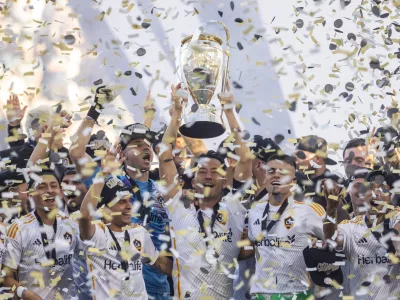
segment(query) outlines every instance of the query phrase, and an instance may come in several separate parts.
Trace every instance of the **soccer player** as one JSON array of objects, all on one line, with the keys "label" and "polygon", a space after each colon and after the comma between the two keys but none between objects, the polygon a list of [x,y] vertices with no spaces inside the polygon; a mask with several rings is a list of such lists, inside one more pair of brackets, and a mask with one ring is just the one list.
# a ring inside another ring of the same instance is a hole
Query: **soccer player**
[{"label": "soccer player", "polygon": [[393,255],[397,252],[397,256],[400,249],[399,242],[391,239],[397,236],[400,229],[400,210],[391,205],[390,187],[387,183],[387,174],[382,171],[372,171],[366,176],[365,180],[361,178],[354,179],[349,189],[355,217],[350,220],[346,220],[337,225],[337,208],[341,199],[340,189],[336,186],[324,186],[333,197],[327,197],[327,218],[324,228],[326,241],[334,241],[333,245],[338,250],[343,251],[349,261],[351,278],[345,279],[350,280],[350,294],[358,299],[385,299],[398,298],[400,294],[399,267],[396,263],[398,259]]},{"label": "soccer player", "polygon": [[35,210],[19,219],[8,228],[6,240],[6,251],[3,263],[3,269],[6,274],[3,282],[5,287],[13,288],[14,293],[20,298],[27,299],[55,299],[58,294],[65,298],[74,293],[71,263],[74,251],[78,243],[77,234],[77,227],[72,221],[57,214],[57,202],[61,202],[61,191],[59,181],[53,172],[47,171],[30,177],[36,178],[30,182],[28,187],[33,189],[30,195],[35,205]]},{"label": "soccer player", "polygon": [[[131,223],[132,212],[131,193],[131,187],[126,185],[116,177],[110,177],[105,184],[103,177],[98,177],[86,195],[81,207],[81,217],[79,223],[81,237],[89,247],[88,252],[92,263],[91,267],[94,284],[93,288],[96,299],[148,299],[142,272],[144,261],[166,274],[171,274],[172,268],[172,262],[166,256],[160,256],[151,239],[150,235],[144,227]],[[93,222],[93,212],[99,203],[99,199],[101,199],[100,205],[104,205],[111,210],[112,219],[109,225],[99,221]],[[116,158],[109,151],[103,163],[103,171],[107,169],[106,165]],[[104,173],[105,177],[109,177],[107,173]]]},{"label": "soccer player", "polygon": [[175,296],[181,299],[199,299],[203,296],[215,299],[229,299],[233,293],[233,276],[235,268],[234,261],[238,258],[241,251],[241,246],[237,244],[241,239],[244,226],[245,210],[238,200],[230,199],[221,200],[224,187],[226,183],[224,176],[224,162],[220,155],[214,151],[209,151],[198,158],[195,167],[195,172],[192,184],[197,200],[193,202],[187,201],[182,201],[182,190],[178,180],[178,173],[173,160],[172,146],[177,134],[182,108],[181,99],[173,94],[175,107],[170,124],[163,138],[164,150],[160,152],[160,178],[166,182],[164,193],[165,203],[168,209],[173,247],[172,251],[175,257],[173,275]]},{"label": "soccer player", "polygon": [[322,240],[324,238],[323,231],[323,219],[325,215],[324,209],[318,204],[310,202],[298,202],[293,200],[291,188],[295,180],[295,174],[296,166],[294,158],[286,155],[279,156],[275,155],[270,158],[266,166],[267,170],[265,181],[265,186],[268,193],[267,200],[258,202],[250,209],[248,219],[249,230],[248,235],[255,245],[256,269],[255,275],[252,279],[251,292],[253,299],[291,299],[294,295],[298,300],[305,299],[311,294],[306,267],[303,257],[303,250],[311,243],[311,239],[315,237]]}]

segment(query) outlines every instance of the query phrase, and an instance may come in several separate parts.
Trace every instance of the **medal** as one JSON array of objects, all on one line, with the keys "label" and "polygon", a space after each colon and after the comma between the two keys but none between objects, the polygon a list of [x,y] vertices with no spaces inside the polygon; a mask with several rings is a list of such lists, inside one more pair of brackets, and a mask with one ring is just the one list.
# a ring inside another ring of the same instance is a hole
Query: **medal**
[{"label": "medal", "polygon": [[208,249],[206,252],[205,257],[207,262],[211,265],[216,265],[218,261],[217,260],[218,256],[213,248],[212,249]]}]

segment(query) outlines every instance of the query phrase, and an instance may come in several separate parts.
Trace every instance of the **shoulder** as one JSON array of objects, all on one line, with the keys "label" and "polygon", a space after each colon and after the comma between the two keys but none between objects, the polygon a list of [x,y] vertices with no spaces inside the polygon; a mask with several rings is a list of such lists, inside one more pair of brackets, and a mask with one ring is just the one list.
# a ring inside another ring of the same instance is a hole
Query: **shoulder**
[{"label": "shoulder", "polygon": [[256,202],[251,205],[251,209],[250,207],[248,214],[250,218],[251,215],[257,215],[263,212],[267,204],[267,201],[264,201],[260,202]]},{"label": "shoulder", "polygon": [[354,225],[362,225],[364,223],[363,216],[357,216],[349,220],[343,220],[339,225],[349,226]]},{"label": "shoulder", "polygon": [[307,210],[308,212],[311,211],[318,215],[320,217],[324,216],[325,214],[325,209],[319,204],[314,202],[308,201],[301,201],[303,202],[298,201],[294,201],[294,207],[297,207],[301,209]]},{"label": "shoulder", "polygon": [[139,234],[146,233],[147,231],[144,227],[138,224],[132,224],[132,228],[128,229],[131,233],[135,234]]},{"label": "shoulder", "polygon": [[34,223],[36,219],[34,215],[32,213],[28,213],[28,214],[18,219],[16,219],[14,223],[8,226],[7,231],[7,236],[14,239],[16,238],[18,232],[21,232],[32,228],[32,223]]}]

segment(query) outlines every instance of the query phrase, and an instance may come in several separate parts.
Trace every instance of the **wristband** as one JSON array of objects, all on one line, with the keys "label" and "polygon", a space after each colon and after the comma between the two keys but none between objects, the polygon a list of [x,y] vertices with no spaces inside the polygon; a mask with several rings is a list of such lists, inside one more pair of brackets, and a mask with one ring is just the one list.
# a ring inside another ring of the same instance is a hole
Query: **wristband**
[{"label": "wristband", "polygon": [[87,114],[87,117],[89,117],[93,119],[96,122],[100,115],[100,112],[97,111],[96,106],[95,104],[95,106],[91,106]]},{"label": "wristband", "polygon": [[19,286],[16,290],[16,293],[19,298],[23,298],[22,297],[24,293],[27,289],[27,288],[23,286]]}]

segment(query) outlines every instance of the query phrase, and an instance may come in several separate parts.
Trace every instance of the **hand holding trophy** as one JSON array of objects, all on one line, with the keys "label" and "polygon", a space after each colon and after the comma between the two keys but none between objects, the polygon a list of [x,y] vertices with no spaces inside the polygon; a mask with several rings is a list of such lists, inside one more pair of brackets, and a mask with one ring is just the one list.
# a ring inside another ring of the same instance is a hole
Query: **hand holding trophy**
[{"label": "hand holding trophy", "polygon": [[193,36],[188,36],[182,41],[178,56],[178,77],[183,86],[188,89],[192,99],[189,105],[184,110],[182,124],[179,130],[182,135],[193,138],[213,138],[221,135],[226,131],[222,121],[222,108],[220,116],[218,116],[216,107],[210,103],[216,91],[226,92],[226,79],[228,75],[229,55],[229,32],[226,26],[222,23],[218,21],[209,21],[202,25]]}]

